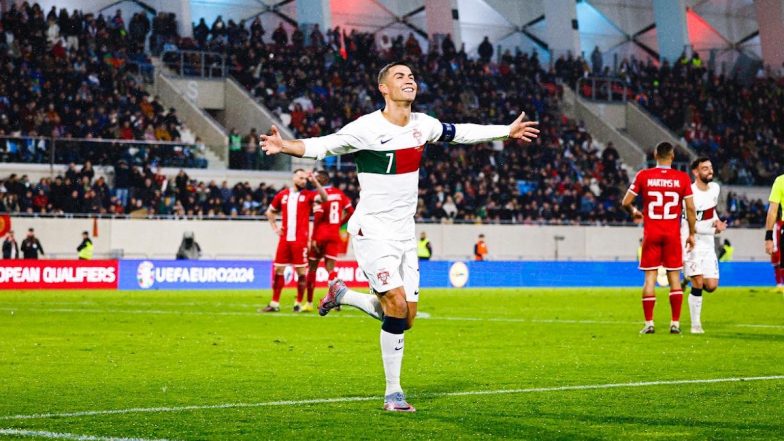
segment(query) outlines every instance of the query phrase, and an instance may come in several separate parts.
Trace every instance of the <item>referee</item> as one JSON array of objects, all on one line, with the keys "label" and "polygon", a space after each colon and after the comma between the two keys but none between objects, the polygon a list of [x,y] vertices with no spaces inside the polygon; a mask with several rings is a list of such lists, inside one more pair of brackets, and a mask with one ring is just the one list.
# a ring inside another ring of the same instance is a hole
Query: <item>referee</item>
[{"label": "referee", "polygon": [[[776,222],[778,212],[782,199],[784,199],[784,174],[777,177],[773,185],[769,198],[769,205],[765,227],[765,250],[767,254],[772,255],[773,253],[773,228]],[[784,253],[781,253],[780,267],[784,268]],[[784,234],[783,232],[781,239],[784,238]],[[780,245],[783,241],[779,240]]]}]

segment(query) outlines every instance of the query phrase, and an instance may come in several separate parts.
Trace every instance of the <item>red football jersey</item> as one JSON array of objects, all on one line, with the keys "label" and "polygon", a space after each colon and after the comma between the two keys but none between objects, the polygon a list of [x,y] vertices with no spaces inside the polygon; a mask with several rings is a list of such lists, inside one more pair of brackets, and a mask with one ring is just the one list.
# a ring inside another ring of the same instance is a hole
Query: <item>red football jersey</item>
[{"label": "red football jersey", "polygon": [[[339,189],[332,187],[324,187],[328,197],[327,201],[316,204],[314,208],[314,239],[319,241],[330,240],[337,240],[340,236],[340,226],[350,217],[353,212],[353,207],[350,199]],[[342,219],[344,210],[348,211],[346,219]]]},{"label": "red football jersey", "polygon": [[683,209],[683,199],[692,196],[690,177],[684,172],[669,168],[661,167],[656,167],[642,170],[638,173],[629,189],[633,194],[642,196],[644,223],[644,234],[680,236],[680,222]]},{"label": "red football jersey", "polygon": [[288,188],[277,193],[271,202],[271,206],[276,210],[282,214],[282,239],[291,242],[300,242],[307,243],[309,234],[309,219],[312,209],[313,201],[318,193],[310,190],[303,190],[298,192]]}]

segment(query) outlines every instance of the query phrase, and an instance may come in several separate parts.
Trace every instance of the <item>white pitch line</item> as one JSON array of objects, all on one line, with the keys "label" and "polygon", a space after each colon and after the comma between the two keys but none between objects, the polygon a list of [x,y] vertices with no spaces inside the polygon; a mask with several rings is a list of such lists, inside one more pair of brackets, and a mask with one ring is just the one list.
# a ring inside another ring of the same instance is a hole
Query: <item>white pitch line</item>
[{"label": "white pitch line", "polygon": [[[292,317],[315,318],[319,316],[297,313],[277,313],[261,314],[253,312],[233,311],[196,311],[141,309],[137,310],[129,309],[101,309],[79,308],[16,308],[0,307],[0,311],[8,311],[12,312],[21,311],[46,312],[111,314],[190,315],[222,316],[271,317]],[[423,320],[483,322],[557,324],[595,324],[618,325],[634,325],[640,323],[636,321],[591,320],[565,319],[536,319],[493,317],[462,317],[432,316],[428,314],[428,316],[417,316]],[[727,326],[757,328],[784,329],[784,325],[764,324],[729,324]],[[330,317],[356,319],[367,319],[365,315],[355,314],[357,315],[343,314],[338,316],[334,315]],[[255,307],[259,305],[248,305]]]},{"label": "white pitch line", "polygon": [[0,429],[0,436],[5,435],[9,436],[30,437],[83,441],[168,441],[164,439],[127,438],[129,437],[110,437],[86,435],[67,433],[63,433],[47,431],[33,430],[7,428],[5,429]]},{"label": "white pitch line", "polygon": [[[355,396],[351,397],[319,398],[315,399],[274,401],[251,403],[229,403],[209,405],[194,405],[174,407],[157,407],[104,410],[95,410],[71,412],[27,414],[4,416],[0,416],[0,420],[20,420],[96,416],[137,413],[162,413],[201,410],[248,408],[340,403],[359,402],[379,400],[376,396],[370,397]],[[516,394],[521,394],[543,392],[553,392],[644,387],[670,385],[704,384],[784,380],[784,375],[772,375],[774,376],[736,377],[708,379],[674,380],[639,382],[599,384],[511,389],[449,392],[441,393],[426,393],[417,395],[413,397],[426,398],[457,397],[466,396]]]}]

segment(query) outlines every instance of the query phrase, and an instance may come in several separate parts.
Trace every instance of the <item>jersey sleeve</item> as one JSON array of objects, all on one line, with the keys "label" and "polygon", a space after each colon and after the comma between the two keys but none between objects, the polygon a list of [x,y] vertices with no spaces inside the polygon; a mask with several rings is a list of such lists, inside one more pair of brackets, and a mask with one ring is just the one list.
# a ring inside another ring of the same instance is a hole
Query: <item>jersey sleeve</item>
[{"label": "jersey sleeve", "polygon": [[681,183],[683,189],[681,195],[683,199],[693,197],[693,193],[690,180],[687,174],[683,173],[682,172]]},{"label": "jersey sleeve", "polygon": [[780,204],[783,198],[784,200],[784,175],[781,175],[774,181],[769,198],[769,202]]},{"label": "jersey sleeve", "polygon": [[283,193],[284,192],[278,192],[274,197],[270,205],[273,209],[277,211],[281,211],[281,204]]},{"label": "jersey sleeve", "polygon": [[643,186],[642,170],[636,174],[634,179],[628,190],[628,191],[636,196],[643,192],[642,184]]},{"label": "jersey sleeve", "polygon": [[320,160],[328,156],[337,156],[354,152],[360,150],[365,143],[362,140],[360,121],[353,121],[345,126],[337,132],[332,134],[320,137],[301,139],[305,146],[305,151],[302,157]]},{"label": "jersey sleeve", "polygon": [[508,138],[510,131],[510,125],[494,125],[462,124],[444,123],[432,117],[427,117],[431,119],[431,130],[427,141],[434,142],[442,142],[468,144],[480,143],[495,140]]}]

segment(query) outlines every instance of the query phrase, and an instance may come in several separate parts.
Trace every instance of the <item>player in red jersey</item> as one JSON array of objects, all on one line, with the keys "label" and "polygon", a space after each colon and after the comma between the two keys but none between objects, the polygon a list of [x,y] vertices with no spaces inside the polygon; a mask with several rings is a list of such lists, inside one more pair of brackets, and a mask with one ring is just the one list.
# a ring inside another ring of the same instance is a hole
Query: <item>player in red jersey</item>
[{"label": "player in red jersey", "polygon": [[337,274],[334,269],[342,244],[340,236],[340,227],[346,222],[354,212],[354,208],[350,199],[341,190],[329,185],[329,174],[325,170],[316,171],[316,178],[323,187],[327,195],[326,201],[319,198],[314,206],[314,226],[309,249],[309,270],[307,276],[307,301],[302,308],[303,313],[313,311],[312,303],[316,280],[316,273],[320,260],[324,259],[326,269],[329,273],[329,281],[335,279]]},{"label": "player in red jersey", "polygon": [[[280,308],[279,302],[284,282],[284,268],[289,265],[293,266],[298,275],[297,298],[294,308],[295,313],[300,311],[306,285],[307,249],[309,236],[310,218],[314,201],[317,195],[326,198],[327,194],[312,174],[308,174],[302,169],[298,169],[293,172],[293,186],[277,192],[265,214],[274,232],[280,237],[274,261],[273,290],[273,296],[271,302],[259,312],[278,312]],[[306,185],[309,179],[314,185],[318,191],[307,190]],[[278,213],[282,213],[282,226],[278,226],[276,219]]]},{"label": "player in red jersey", "polygon": [[[670,334],[681,334],[679,321],[683,297],[680,281],[680,271],[683,266],[683,252],[680,229],[680,222],[682,215],[682,208],[685,202],[689,232],[686,242],[688,251],[695,246],[695,229],[696,215],[689,176],[685,173],[671,168],[675,156],[673,144],[662,142],[656,146],[655,154],[657,167],[642,170],[638,173],[623,200],[622,204],[635,220],[644,220],[644,230],[642,252],[639,268],[645,272],[642,302],[645,318],[645,325],[641,334],[654,334],[653,312],[655,303],[655,286],[658,269],[662,265],[667,272],[670,288],[669,297],[672,315]],[[633,202],[638,195],[642,195],[643,213],[633,206]]]}]

